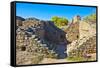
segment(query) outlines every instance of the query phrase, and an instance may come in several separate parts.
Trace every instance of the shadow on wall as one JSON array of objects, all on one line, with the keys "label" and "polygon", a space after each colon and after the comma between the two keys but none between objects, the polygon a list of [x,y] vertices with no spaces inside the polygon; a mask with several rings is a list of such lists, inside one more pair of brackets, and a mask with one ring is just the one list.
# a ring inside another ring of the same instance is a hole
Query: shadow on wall
[{"label": "shadow on wall", "polygon": [[[67,57],[67,53],[65,53],[67,48],[67,44],[66,33],[62,30],[56,27],[53,23],[54,22],[48,21],[46,22],[44,22],[45,35],[44,33],[45,36],[44,37],[47,42],[48,40],[49,46],[48,44],[49,49],[54,50],[52,51],[56,52],[57,56],[58,54],[57,58],[59,59],[63,59]],[[51,45],[50,46],[50,44],[51,44]]]}]

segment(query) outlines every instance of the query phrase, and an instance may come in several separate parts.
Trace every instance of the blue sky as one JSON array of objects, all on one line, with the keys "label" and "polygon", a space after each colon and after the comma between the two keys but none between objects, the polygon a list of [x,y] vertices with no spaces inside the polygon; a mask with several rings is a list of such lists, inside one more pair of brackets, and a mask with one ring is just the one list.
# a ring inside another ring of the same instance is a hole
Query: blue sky
[{"label": "blue sky", "polygon": [[52,16],[55,16],[64,17],[70,20],[76,15],[80,15],[82,17],[89,15],[96,12],[96,8],[94,7],[87,7],[73,6],[69,6],[55,5],[49,5],[43,4],[45,5],[41,4],[37,4],[25,3],[16,3],[16,15],[19,16],[23,17],[24,18],[33,17],[43,20],[50,20]]}]

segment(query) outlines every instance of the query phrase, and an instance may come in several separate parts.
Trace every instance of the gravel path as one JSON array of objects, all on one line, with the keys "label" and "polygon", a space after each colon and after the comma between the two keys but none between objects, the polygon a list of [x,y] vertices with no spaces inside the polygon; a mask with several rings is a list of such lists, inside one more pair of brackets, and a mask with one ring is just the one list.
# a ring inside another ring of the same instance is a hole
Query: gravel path
[{"label": "gravel path", "polygon": [[65,59],[54,59],[48,58],[44,58],[40,63],[40,64],[51,63],[60,63],[67,62],[71,62],[69,60]]}]

